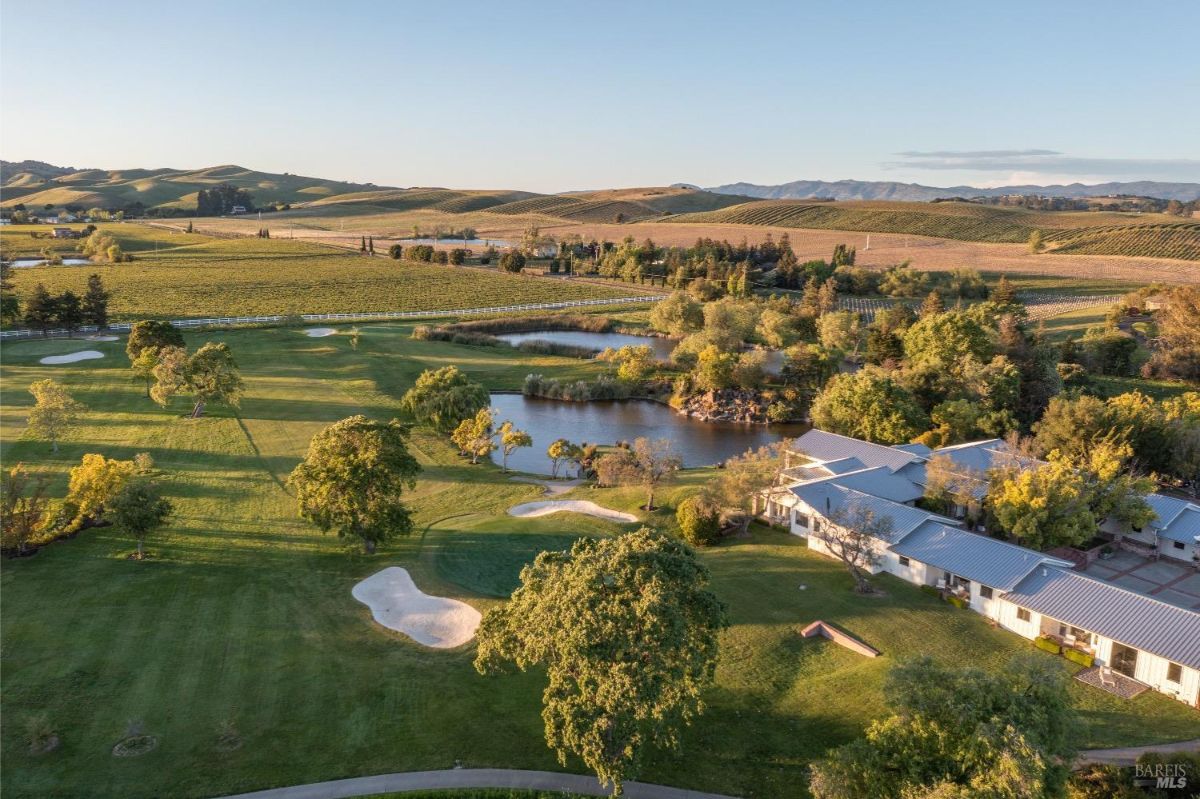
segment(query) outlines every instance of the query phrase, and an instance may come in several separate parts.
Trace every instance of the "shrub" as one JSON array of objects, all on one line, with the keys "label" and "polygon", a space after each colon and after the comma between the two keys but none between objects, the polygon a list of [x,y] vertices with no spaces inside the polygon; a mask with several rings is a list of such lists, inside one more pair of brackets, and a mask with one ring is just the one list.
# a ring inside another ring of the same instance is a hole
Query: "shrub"
[{"label": "shrub", "polygon": [[389,257],[393,259],[398,260],[402,258],[404,253],[404,248],[399,244],[394,244],[389,247],[388,252]]},{"label": "shrub", "polygon": [[582,346],[545,341],[529,340],[520,343],[517,347],[520,351],[531,354],[550,355],[586,359],[595,356],[597,351],[593,348]]},{"label": "shrub", "polygon": [[1040,636],[1034,640],[1034,645],[1039,649],[1056,654],[1062,654],[1062,647],[1057,641],[1047,636]]},{"label": "shrub", "polygon": [[969,601],[961,597],[953,595],[949,595],[945,598],[949,603],[956,607],[965,609],[969,607]]},{"label": "shrub", "polygon": [[927,584],[923,584],[919,586],[919,590],[934,597],[938,597],[940,593],[935,587]]},{"label": "shrub", "polygon": [[465,263],[468,254],[468,250],[461,248],[456,248],[449,251],[448,257],[450,265],[461,265]]},{"label": "shrub", "polygon": [[1068,648],[1063,651],[1064,658],[1088,668],[1092,667],[1094,663],[1094,657],[1092,654],[1072,648]]},{"label": "shrub", "polygon": [[433,259],[435,250],[432,245],[411,245],[404,251],[407,255],[408,260],[430,263]]},{"label": "shrub", "polygon": [[511,273],[519,273],[526,263],[525,257],[521,253],[514,251],[510,251],[501,256],[499,263],[500,268]]},{"label": "shrub", "polygon": [[691,496],[681,502],[676,511],[676,519],[679,525],[681,538],[690,544],[700,546],[707,546],[716,542],[720,534],[719,512],[700,496]]}]

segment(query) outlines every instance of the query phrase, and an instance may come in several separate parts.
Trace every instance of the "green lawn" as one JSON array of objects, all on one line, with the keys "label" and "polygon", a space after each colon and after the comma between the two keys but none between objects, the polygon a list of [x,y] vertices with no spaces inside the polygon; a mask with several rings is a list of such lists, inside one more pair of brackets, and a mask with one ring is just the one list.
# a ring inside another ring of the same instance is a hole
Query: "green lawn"
[{"label": "green lawn", "polygon": [[[238,415],[219,409],[198,422],[182,418],[183,401],[167,412],[150,403],[127,377],[122,342],[34,341],[3,345],[0,457],[54,472],[54,492],[61,497],[68,469],[87,451],[122,457],[151,452],[179,514],[144,564],[125,560],[133,544],[112,528],[90,530],[25,559],[0,564],[4,622],[0,638],[4,682],[0,752],[4,793],[15,796],[194,797],[393,771],[475,766],[558,769],[542,740],[540,674],[482,678],[471,667],[472,646],[453,651],[428,650],[373,625],[368,610],[349,595],[355,582],[388,565],[405,565],[425,592],[461,598],[486,611],[511,589],[521,564],[542,548],[562,547],[577,535],[609,535],[622,528],[588,517],[561,515],[521,521],[504,515],[507,506],[534,498],[537,488],[512,482],[490,465],[469,466],[443,441],[418,430],[411,442],[426,469],[413,499],[418,533],[367,558],[299,521],[283,482],[317,429],[355,412],[387,419],[398,412],[398,398],[422,369],[452,362],[493,388],[515,389],[528,371],[576,377],[596,374],[590,362],[408,339],[408,325],[365,326],[357,352],[341,336],[312,340],[291,329],[244,330],[188,335],[191,346],[208,339],[229,342],[243,368],[248,392]],[[706,715],[685,735],[683,754],[653,756],[642,780],[753,797],[801,796],[806,764],[832,745],[851,739],[881,710],[880,678],[897,659],[921,653],[998,670],[1015,653],[1034,651],[1029,643],[895,580],[882,580],[887,596],[862,599],[837,563],[810,554],[798,538],[756,527],[752,537],[705,552],[715,590],[728,604],[733,625],[722,639],[722,659]],[[1073,690],[1080,717],[1077,741],[1084,746],[1146,743],[1195,736],[1200,715],[1153,692],[1127,703],[1080,685]],[[30,381],[60,378],[91,410],[56,457],[44,443],[22,438]],[[867,661],[824,641],[800,639],[798,628],[817,618],[838,624],[885,653]],[[44,713],[63,738],[61,750],[38,758],[27,754],[22,736],[27,718]],[[126,760],[110,755],[131,719],[160,739],[155,752]],[[632,512],[643,499],[638,491],[579,489],[575,495]],[[37,358],[88,347],[109,357],[72,366],[40,367]],[[690,470],[650,521],[670,526],[670,505],[709,474]],[[231,719],[245,745],[226,754],[215,747],[219,724]]]}]

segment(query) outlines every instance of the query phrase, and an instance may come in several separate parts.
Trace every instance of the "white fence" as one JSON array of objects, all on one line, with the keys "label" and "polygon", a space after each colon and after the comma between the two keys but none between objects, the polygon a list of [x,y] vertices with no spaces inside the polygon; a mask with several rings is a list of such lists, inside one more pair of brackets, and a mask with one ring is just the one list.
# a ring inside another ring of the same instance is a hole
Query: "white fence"
[{"label": "white fence", "polygon": [[[302,314],[298,316],[306,322],[347,321],[369,321],[426,318],[567,309],[571,308],[644,303],[657,301],[666,295],[647,295],[634,297],[538,303],[479,308],[412,311],[323,314]],[[221,317],[170,320],[171,324],[180,328],[278,323],[296,315],[278,315]],[[15,339],[39,337],[43,336],[42,331],[22,329],[0,331],[0,339]],[[133,323],[123,322],[110,324],[106,329],[114,332],[128,331]],[[45,335],[58,337],[69,335],[66,329],[47,330]],[[94,333],[99,332],[95,326],[82,326],[76,333]]]},{"label": "white fence", "polygon": [[[1084,308],[1112,305],[1121,299],[1121,295],[1066,296],[1059,294],[1023,294],[1018,296],[1018,300],[1027,307],[1029,321],[1037,321]],[[872,322],[877,311],[899,304],[908,304],[915,307],[921,302],[921,298],[913,299],[867,298],[852,296],[841,296],[838,301],[839,309],[858,312],[866,322]]]}]

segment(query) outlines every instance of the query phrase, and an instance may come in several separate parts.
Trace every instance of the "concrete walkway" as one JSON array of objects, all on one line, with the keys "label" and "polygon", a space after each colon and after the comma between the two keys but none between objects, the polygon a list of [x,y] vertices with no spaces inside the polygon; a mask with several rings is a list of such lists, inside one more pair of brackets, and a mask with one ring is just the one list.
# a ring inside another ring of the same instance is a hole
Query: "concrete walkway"
[{"label": "concrete walkway", "polygon": [[1148,746],[1090,750],[1080,752],[1075,764],[1095,763],[1122,766],[1132,766],[1141,755],[1152,752],[1160,753],[1193,752],[1200,753],[1200,739]]},{"label": "concrete walkway", "polygon": [[[601,787],[595,777],[542,771],[494,769],[455,769],[451,770],[398,773],[348,779],[266,790],[226,797],[221,799],[346,799],[384,793],[426,790],[509,788],[548,791],[562,791],[597,797],[609,796],[609,791]],[[693,791],[657,785],[630,782],[625,784],[625,794],[628,799],[736,799],[728,796]]]}]

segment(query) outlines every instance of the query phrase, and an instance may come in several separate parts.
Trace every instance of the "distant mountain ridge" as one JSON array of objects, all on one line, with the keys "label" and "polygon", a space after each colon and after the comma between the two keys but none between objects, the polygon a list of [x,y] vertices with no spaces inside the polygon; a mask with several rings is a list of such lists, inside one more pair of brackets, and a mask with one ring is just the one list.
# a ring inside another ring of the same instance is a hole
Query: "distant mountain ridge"
[{"label": "distant mountain ridge", "polygon": [[707,188],[709,192],[740,195],[766,199],[801,199],[824,198],[839,200],[885,200],[922,202],[957,197],[991,197],[1012,194],[1033,194],[1072,198],[1096,197],[1116,194],[1142,196],[1186,202],[1200,198],[1200,183],[1173,183],[1152,181],[1111,182],[1092,185],[1077,183],[1065,185],[1018,185],[989,188],[958,186],[941,188],[912,183],[846,180],[836,181],[799,180],[775,185],[765,185],[742,182]]}]

